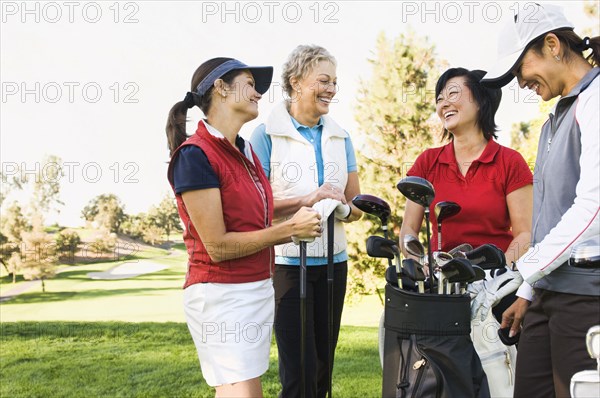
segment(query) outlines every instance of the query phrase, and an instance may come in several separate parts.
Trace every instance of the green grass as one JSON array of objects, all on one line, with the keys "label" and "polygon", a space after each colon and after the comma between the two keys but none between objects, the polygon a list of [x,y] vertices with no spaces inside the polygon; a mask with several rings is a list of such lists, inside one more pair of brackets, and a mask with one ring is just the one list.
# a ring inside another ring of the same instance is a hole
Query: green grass
[{"label": "green grass", "polygon": [[[143,247],[129,261],[151,261],[166,265],[166,270],[121,280],[93,280],[88,277],[89,272],[103,272],[124,262],[120,261],[102,262],[63,266],[64,270],[53,279],[47,281],[45,294],[38,286],[0,304],[0,397],[212,397],[215,393],[202,379],[195,348],[185,324],[182,303],[182,285],[185,277],[187,254],[180,244],[170,255],[163,249]],[[383,308],[377,296],[369,296],[345,306],[333,380],[333,393],[339,397],[368,397],[380,395],[381,373],[377,351],[377,325]],[[276,348],[273,343],[269,370],[263,377],[263,388],[267,397],[277,396],[279,389]],[[0,286],[3,293],[14,286],[3,276]],[[17,286],[25,282],[19,276]]]},{"label": "green grass", "polygon": [[[80,323],[50,322],[3,322],[0,326],[0,372],[1,376],[0,397],[214,397],[214,390],[207,386],[202,378],[194,346],[185,323],[130,323],[108,322]],[[380,397],[381,373],[377,350],[377,328],[344,326],[341,331],[333,377],[333,395],[340,397]],[[275,397],[279,391],[276,347],[272,344],[269,370],[262,378],[265,397]]]}]

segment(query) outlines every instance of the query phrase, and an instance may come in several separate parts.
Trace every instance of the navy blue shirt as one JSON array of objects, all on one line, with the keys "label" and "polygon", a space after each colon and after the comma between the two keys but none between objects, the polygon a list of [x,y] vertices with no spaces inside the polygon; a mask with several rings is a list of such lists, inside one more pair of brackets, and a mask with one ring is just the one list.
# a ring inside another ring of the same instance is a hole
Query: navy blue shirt
[{"label": "navy blue shirt", "polygon": [[[189,145],[182,148],[179,152],[173,166],[173,178],[176,195],[189,191],[212,188],[220,188],[220,183],[218,177],[210,164],[206,155],[202,149],[194,145]],[[236,147],[244,154],[245,142],[240,136],[236,136]]]}]

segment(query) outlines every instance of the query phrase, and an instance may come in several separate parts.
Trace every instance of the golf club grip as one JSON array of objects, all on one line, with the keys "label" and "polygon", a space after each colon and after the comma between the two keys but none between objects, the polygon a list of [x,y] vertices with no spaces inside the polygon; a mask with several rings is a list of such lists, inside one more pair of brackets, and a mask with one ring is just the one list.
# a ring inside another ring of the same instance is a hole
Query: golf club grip
[{"label": "golf club grip", "polygon": [[425,207],[425,215],[424,213],[426,224],[427,247],[428,255],[428,268],[429,272],[430,292],[432,294],[434,293],[433,264],[433,258],[431,249],[430,234],[430,219],[429,221],[430,212],[428,207]]},{"label": "golf club grip", "polygon": [[[387,225],[383,224],[382,223],[382,228],[385,240],[386,239],[388,239],[388,229]],[[392,259],[388,258],[388,267],[392,267],[393,265]]]},{"label": "golf club grip", "polygon": [[305,356],[306,342],[306,302],[307,272],[306,265],[307,261],[306,248],[306,242],[302,241],[300,243],[300,297],[300,319],[301,331],[300,354],[301,376],[300,394],[302,398],[306,397],[306,387],[305,382],[306,378],[305,369],[306,360]]},{"label": "golf club grip", "polygon": [[333,251],[334,247],[334,236],[335,218],[334,213],[331,213],[327,220],[327,262],[328,266],[327,271],[327,280],[333,282],[334,276],[334,271],[333,267],[334,261],[334,255]]},{"label": "golf club grip", "polygon": [[300,243],[300,299],[306,299],[306,285],[307,287],[306,275],[307,271],[306,266],[307,261],[306,250],[306,242],[302,241]]},{"label": "golf club grip", "polygon": [[335,220],[334,213],[331,213],[328,218],[327,223],[328,230],[327,237],[327,269],[328,303],[328,360],[327,358],[328,366],[328,397],[332,398],[332,371],[333,365],[332,361],[333,355],[333,293],[334,271],[334,255],[333,251],[334,243],[334,227]]}]

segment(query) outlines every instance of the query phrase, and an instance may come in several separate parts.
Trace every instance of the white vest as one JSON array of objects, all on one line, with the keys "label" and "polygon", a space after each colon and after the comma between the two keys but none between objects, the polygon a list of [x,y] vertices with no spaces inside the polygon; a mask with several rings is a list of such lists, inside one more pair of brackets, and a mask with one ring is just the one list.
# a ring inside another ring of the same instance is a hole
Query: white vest
[{"label": "white vest", "polygon": [[[274,200],[281,200],[306,195],[318,189],[318,172],[314,147],[296,129],[286,108],[285,101],[275,107],[265,124],[266,132],[271,138],[272,146],[270,161],[270,179]],[[324,114],[322,133],[322,153],[324,173],[324,183],[329,183],[344,191],[346,187],[348,177],[345,144],[345,139],[349,135],[330,117]],[[326,257],[327,238],[324,234],[321,238],[317,238],[314,242],[307,244],[307,257]],[[334,231],[334,255],[346,249],[346,239],[343,223],[336,219]],[[292,243],[275,246],[276,256],[299,257],[299,246]],[[291,216],[274,220],[274,225],[292,217]],[[326,220],[322,221],[326,226]]]}]

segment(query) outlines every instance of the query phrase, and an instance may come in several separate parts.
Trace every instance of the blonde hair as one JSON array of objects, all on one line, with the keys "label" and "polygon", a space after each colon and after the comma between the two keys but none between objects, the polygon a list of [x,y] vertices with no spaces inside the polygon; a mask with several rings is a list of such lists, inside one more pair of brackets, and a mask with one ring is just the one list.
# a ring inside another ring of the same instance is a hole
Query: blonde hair
[{"label": "blonde hair", "polygon": [[284,91],[291,97],[294,90],[289,80],[294,77],[298,79],[305,78],[320,61],[328,61],[337,66],[337,61],[325,48],[315,45],[300,45],[291,52],[283,66],[282,81]]}]

